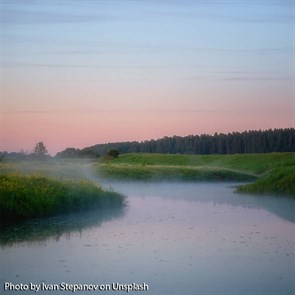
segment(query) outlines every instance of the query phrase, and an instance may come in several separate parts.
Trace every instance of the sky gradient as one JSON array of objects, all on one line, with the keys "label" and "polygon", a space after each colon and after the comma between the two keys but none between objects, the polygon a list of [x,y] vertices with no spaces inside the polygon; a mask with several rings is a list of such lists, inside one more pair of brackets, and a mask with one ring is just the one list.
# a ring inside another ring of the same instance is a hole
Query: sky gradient
[{"label": "sky gradient", "polygon": [[295,23],[295,5],[293,1],[196,1],[90,1],[64,0],[56,1],[0,0],[1,16],[1,84],[0,151],[31,151],[36,142],[43,141],[52,155],[68,147],[80,148],[106,142],[156,139],[165,136],[238,131],[253,129],[295,127],[294,47]]}]

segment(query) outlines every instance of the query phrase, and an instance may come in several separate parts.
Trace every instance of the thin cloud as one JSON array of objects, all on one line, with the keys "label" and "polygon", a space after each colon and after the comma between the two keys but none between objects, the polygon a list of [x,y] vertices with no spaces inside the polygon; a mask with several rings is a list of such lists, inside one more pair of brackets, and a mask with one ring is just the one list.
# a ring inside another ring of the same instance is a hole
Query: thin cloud
[{"label": "thin cloud", "polygon": [[91,64],[93,65],[83,64],[58,64],[26,63],[6,63],[2,65],[4,66],[2,67],[22,67],[49,68],[83,68],[114,69],[141,69],[145,70],[152,69],[164,69],[185,68],[199,68],[199,66],[184,66],[174,65],[168,66],[154,65],[156,66],[151,65],[147,65],[129,66],[125,65],[119,66],[103,65],[99,65]]},{"label": "thin cloud", "polygon": [[110,16],[99,14],[81,14],[77,15],[73,14],[67,14],[55,13],[44,11],[28,11],[13,9],[6,10],[2,11],[2,22],[5,24],[17,24],[21,25],[30,24],[55,24],[78,23],[95,22],[104,21],[112,19]]},{"label": "thin cloud", "polygon": [[[83,114],[87,113],[91,114],[92,113],[200,113],[205,112],[209,113],[220,112],[220,109],[215,109],[217,110],[211,109],[176,109],[178,110],[172,109],[133,109],[121,110],[99,109],[86,109],[72,110],[66,109],[68,110],[20,110],[8,111],[4,111],[4,113],[11,114],[64,114],[68,113],[71,114],[71,113],[75,114],[79,113]],[[225,112],[228,109],[224,109]]]},{"label": "thin cloud", "polygon": [[[257,24],[272,23],[290,23],[294,22],[294,1],[290,0],[272,0],[268,1],[264,0],[257,0],[253,1],[245,0],[216,0],[204,1],[201,0],[197,1],[170,1],[169,4],[172,4],[177,5],[173,10],[173,6],[169,5],[170,11],[164,6],[162,11],[155,11],[152,15],[158,16],[158,20],[162,22],[166,18],[173,18],[174,20],[193,19],[197,20],[199,19],[203,20],[232,23],[253,23]],[[273,11],[271,14],[264,12],[269,8]],[[242,12],[238,14],[234,12],[236,9]],[[188,8],[185,10],[182,8]]]},{"label": "thin cloud", "polygon": [[220,80],[227,81],[249,81],[253,82],[258,81],[256,82],[263,81],[291,81],[294,79],[291,77],[258,77],[252,76],[254,77],[229,77],[223,78]]},{"label": "thin cloud", "polygon": [[260,14],[261,15],[255,15],[239,16],[227,14],[211,14],[188,12],[166,12],[164,13],[158,13],[162,20],[166,17],[171,17],[183,19],[184,18],[202,19],[206,19],[211,21],[226,22],[252,23],[257,23],[255,24],[263,23],[261,24],[268,23],[288,23],[294,21],[293,17],[294,17],[291,13],[287,13],[278,15],[272,15],[272,16]]},{"label": "thin cloud", "polygon": [[198,81],[202,80],[215,81],[231,81],[235,82],[248,81],[252,82],[271,81],[293,81],[293,77],[279,77],[259,76],[239,77],[235,76],[229,77],[216,76],[212,75],[213,76],[200,76],[188,77],[171,79],[168,80],[177,81]]},{"label": "thin cloud", "polygon": [[[26,54],[39,55],[73,55],[71,56],[80,55],[94,55],[109,54],[107,55],[116,54],[130,54],[137,53],[160,54],[165,54],[166,52],[170,52],[177,51],[185,53],[186,52],[194,52],[204,54],[221,54],[226,55],[230,54],[243,55],[266,55],[289,54],[293,53],[295,49],[287,47],[243,48],[214,48],[196,47],[192,46],[188,47],[182,46],[169,46],[161,45],[157,46],[143,45],[132,45],[122,44],[112,45],[88,44],[88,46],[91,46],[91,49],[79,49],[75,50],[71,49],[57,50],[45,50],[37,52],[32,52],[32,54],[29,50]],[[32,66],[38,67],[42,67],[46,66],[50,67],[55,65],[45,64],[32,64]],[[35,42],[36,43],[41,41],[37,39],[34,42],[34,40],[30,39],[27,43]],[[71,45],[78,46],[73,42],[68,41],[67,45]],[[74,65],[56,65],[57,66],[71,67]],[[86,65],[78,65],[75,67],[89,67]],[[93,50],[92,47],[98,47],[98,49]],[[22,66],[26,64],[19,64],[17,65]],[[8,54],[13,56],[13,53]]]},{"label": "thin cloud", "polygon": [[[172,65],[168,66],[160,65],[149,65],[127,66],[124,65],[120,66],[103,65],[69,64],[55,64],[21,63],[12,63],[10,64],[2,64],[3,68],[8,67],[25,68],[29,67],[38,68],[50,68],[54,69],[61,68],[69,68],[100,69],[105,70],[110,69],[143,70],[141,71],[156,70],[189,69],[198,69],[199,75],[187,77],[182,77],[168,78],[164,76],[161,78],[157,77],[139,78],[127,77],[124,79],[120,78],[120,81],[150,82],[151,81],[197,81],[203,80],[216,81],[251,81],[255,82],[264,81],[293,81],[293,77],[289,76],[278,76],[272,75],[267,72],[237,70],[213,71],[200,70],[200,66],[194,65]],[[56,79],[53,81],[66,82],[87,82],[94,83],[110,81],[118,81],[118,78],[86,79],[69,79]]]}]

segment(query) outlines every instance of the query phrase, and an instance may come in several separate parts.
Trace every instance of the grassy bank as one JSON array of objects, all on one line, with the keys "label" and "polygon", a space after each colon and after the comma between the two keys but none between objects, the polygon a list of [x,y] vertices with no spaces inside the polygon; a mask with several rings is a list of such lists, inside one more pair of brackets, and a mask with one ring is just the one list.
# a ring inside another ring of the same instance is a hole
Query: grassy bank
[{"label": "grassy bank", "polygon": [[239,192],[288,195],[295,196],[295,153],[271,153],[269,154],[245,154],[223,155],[174,155],[152,154],[123,154],[119,157],[115,159],[105,159],[96,165],[96,167],[102,177],[122,179],[136,179],[147,180],[170,179],[193,180],[205,180],[209,181],[216,180],[232,180],[243,181],[256,180],[255,182],[237,188]]},{"label": "grassy bank", "polygon": [[154,181],[167,180],[198,181],[214,180],[217,181],[234,180],[236,181],[253,180],[257,177],[253,174],[236,170],[218,167],[201,167],[179,166],[154,165],[150,166],[128,165],[120,164],[122,165],[103,165],[105,164],[99,166],[99,174],[103,177],[115,179],[120,179],[150,180]]},{"label": "grassy bank", "polygon": [[5,161],[0,163],[0,175],[13,175],[17,173],[28,176],[37,173],[50,178],[54,178],[62,183],[70,180],[71,183],[78,182],[82,179],[87,180],[97,180],[98,176],[110,179],[133,180],[150,180],[154,181],[161,180],[207,181],[243,181],[252,182],[238,188],[239,192],[251,193],[272,194],[295,196],[295,153],[246,154],[222,155],[180,155],[158,154],[145,154],[136,153],[132,154],[123,154],[114,159],[107,158],[95,160],[79,159],[52,159],[49,161]]},{"label": "grassy bank", "polygon": [[124,205],[124,196],[114,192],[105,190],[88,181],[73,181],[67,180],[61,181],[51,178],[42,176],[8,175],[1,174],[0,177],[0,216],[1,222],[9,222],[19,220],[23,220],[38,217],[45,217],[74,211],[78,211],[93,208],[115,207]]},{"label": "grassy bank", "polygon": [[165,166],[172,167],[170,166],[185,167],[198,167],[225,168],[240,171],[242,171],[259,176],[269,170],[277,167],[286,166],[295,166],[295,153],[280,153],[258,154],[243,154],[221,155],[183,155],[175,154],[177,155],[165,154],[145,154],[135,153],[133,154],[123,154],[115,159],[104,159],[103,164],[110,165],[119,165],[146,166],[150,167],[155,166]]},{"label": "grassy bank", "polygon": [[284,167],[276,168],[270,171],[265,175],[253,183],[245,185],[239,186],[237,189],[238,192],[246,193],[267,194],[283,195],[295,197],[295,167]]}]

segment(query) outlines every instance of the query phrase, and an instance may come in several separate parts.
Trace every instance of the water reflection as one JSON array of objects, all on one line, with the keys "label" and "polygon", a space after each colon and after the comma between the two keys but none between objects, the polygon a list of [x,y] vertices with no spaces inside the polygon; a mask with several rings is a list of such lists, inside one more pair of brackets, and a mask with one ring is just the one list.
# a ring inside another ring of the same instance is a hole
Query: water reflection
[{"label": "water reflection", "polygon": [[0,228],[0,246],[2,247],[10,246],[22,242],[27,242],[31,243],[53,239],[57,241],[63,236],[65,235],[69,237],[74,233],[82,233],[83,230],[94,227],[99,227],[102,223],[116,219],[121,218],[125,215],[126,208],[124,206],[123,208],[103,209],[92,210],[87,212],[83,212],[73,213],[51,218],[43,219],[38,219],[20,224],[16,224]]},{"label": "water reflection", "polygon": [[148,182],[109,182],[104,185],[112,188],[116,191],[120,191],[128,196],[140,196],[144,198],[153,196],[175,200],[179,200],[179,199],[191,202],[213,203],[217,205],[228,205],[238,207],[264,209],[285,220],[295,223],[295,200],[291,198],[280,196],[270,196],[234,193],[233,193],[237,185],[242,183],[230,182],[225,183],[191,182],[160,182],[156,183]]},{"label": "water reflection", "polygon": [[[293,200],[233,194],[233,183],[130,183],[111,184],[114,190],[125,194],[128,198],[128,210],[119,210],[111,216],[110,211],[88,213],[68,216],[47,220],[44,227],[31,226],[27,229],[23,227],[11,228],[5,240],[2,234],[0,250],[0,282],[26,283],[30,282],[39,283],[58,284],[62,282],[82,284],[106,284],[114,282],[124,283],[145,282],[150,286],[148,293],[154,295],[164,295],[225,294],[229,295],[294,294],[295,224],[284,220],[263,209],[268,207],[287,218],[288,214],[279,212],[275,207],[283,204],[281,208],[290,212],[295,204]],[[98,293],[85,291],[78,294],[91,294]],[[25,242],[19,243],[21,234]],[[37,293],[43,294],[48,293],[44,290]],[[41,238],[47,241],[38,242]],[[118,292],[107,292],[113,295]]]},{"label": "water reflection", "polygon": [[[233,193],[237,183],[226,183],[225,185],[220,183],[186,183],[172,182],[152,183],[144,182],[110,182],[103,184],[130,197],[143,198],[155,197],[173,200],[182,200],[189,202],[211,203],[217,205],[228,205],[238,207],[264,209],[287,221],[295,223],[295,200],[289,198],[268,196],[261,196]],[[74,233],[81,232],[87,228],[100,226],[103,222],[110,221],[114,219],[122,218],[125,214],[126,208],[117,208],[113,209],[101,209],[89,212],[69,214],[52,218],[31,221],[3,228],[0,227],[0,246],[4,247],[23,242],[32,242],[43,241],[49,239],[59,240],[61,236],[65,236],[69,237]]]}]

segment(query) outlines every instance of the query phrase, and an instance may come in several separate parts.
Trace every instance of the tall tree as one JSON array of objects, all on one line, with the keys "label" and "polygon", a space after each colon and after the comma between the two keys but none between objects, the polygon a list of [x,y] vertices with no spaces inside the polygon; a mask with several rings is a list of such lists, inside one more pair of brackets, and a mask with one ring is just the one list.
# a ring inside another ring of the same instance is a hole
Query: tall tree
[{"label": "tall tree", "polygon": [[33,151],[33,156],[39,159],[45,158],[48,154],[48,152],[44,143],[42,142],[38,142],[38,144],[37,142]]}]

